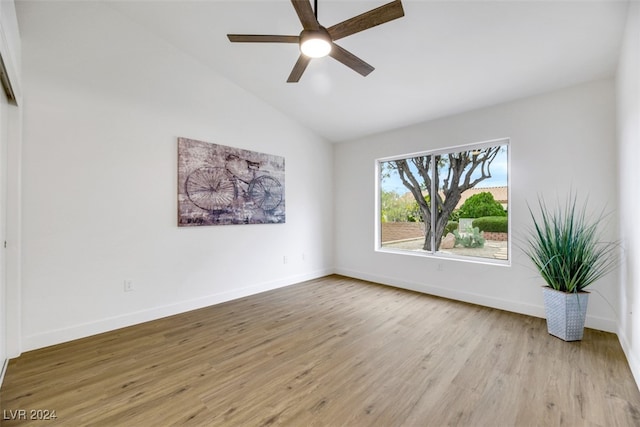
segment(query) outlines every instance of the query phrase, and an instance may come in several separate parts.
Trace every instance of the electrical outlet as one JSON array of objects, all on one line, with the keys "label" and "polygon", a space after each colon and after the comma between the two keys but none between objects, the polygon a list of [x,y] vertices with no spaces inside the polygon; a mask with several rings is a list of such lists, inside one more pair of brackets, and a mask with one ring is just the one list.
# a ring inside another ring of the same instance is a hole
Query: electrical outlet
[{"label": "electrical outlet", "polygon": [[126,292],[130,292],[134,290],[134,283],[132,279],[125,279],[124,282],[124,291]]},{"label": "electrical outlet", "polygon": [[288,262],[287,256],[283,256],[283,264],[287,264]]}]

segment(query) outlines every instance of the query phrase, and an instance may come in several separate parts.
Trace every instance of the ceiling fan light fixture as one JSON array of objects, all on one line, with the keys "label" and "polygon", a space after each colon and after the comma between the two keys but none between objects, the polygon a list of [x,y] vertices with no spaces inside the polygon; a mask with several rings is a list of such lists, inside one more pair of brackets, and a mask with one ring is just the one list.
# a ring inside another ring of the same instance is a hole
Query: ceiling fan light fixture
[{"label": "ceiling fan light fixture", "polygon": [[323,29],[316,31],[303,31],[300,37],[300,49],[303,54],[311,58],[319,58],[327,56],[331,51],[332,46],[330,37],[327,31]]}]

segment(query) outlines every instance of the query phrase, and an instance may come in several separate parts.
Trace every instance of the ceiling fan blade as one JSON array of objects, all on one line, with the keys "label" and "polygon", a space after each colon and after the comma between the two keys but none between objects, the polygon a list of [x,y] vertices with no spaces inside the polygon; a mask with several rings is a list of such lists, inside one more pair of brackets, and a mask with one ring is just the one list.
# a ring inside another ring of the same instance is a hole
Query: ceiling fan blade
[{"label": "ceiling fan blade", "polygon": [[303,73],[311,60],[311,58],[301,54],[298,59],[292,71],[287,80],[288,83],[294,83],[299,81]]},{"label": "ceiling fan blade", "polygon": [[299,36],[281,35],[258,35],[236,34],[228,34],[227,36],[231,42],[255,42],[262,43],[266,42],[281,43],[299,43]]},{"label": "ceiling fan blade", "polygon": [[319,24],[315,16],[313,9],[311,5],[310,0],[291,0],[291,1],[296,12],[302,25],[305,30],[319,30]]},{"label": "ceiling fan blade", "polygon": [[334,25],[327,29],[331,37],[334,41],[356,33],[393,20],[404,16],[404,11],[400,0],[396,0]]},{"label": "ceiling fan blade", "polygon": [[337,45],[334,42],[332,45],[332,49],[329,55],[340,62],[357,72],[363,76],[366,76],[371,73],[374,69],[373,67],[348,51]]}]

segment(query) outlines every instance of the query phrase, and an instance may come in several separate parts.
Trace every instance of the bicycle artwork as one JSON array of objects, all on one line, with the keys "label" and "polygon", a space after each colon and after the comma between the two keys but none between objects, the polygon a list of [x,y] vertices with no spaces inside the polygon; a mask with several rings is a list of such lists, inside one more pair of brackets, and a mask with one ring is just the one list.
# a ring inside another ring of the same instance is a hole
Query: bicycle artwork
[{"label": "bicycle artwork", "polygon": [[178,137],[178,226],[244,224],[285,223],[284,162],[283,157]]}]

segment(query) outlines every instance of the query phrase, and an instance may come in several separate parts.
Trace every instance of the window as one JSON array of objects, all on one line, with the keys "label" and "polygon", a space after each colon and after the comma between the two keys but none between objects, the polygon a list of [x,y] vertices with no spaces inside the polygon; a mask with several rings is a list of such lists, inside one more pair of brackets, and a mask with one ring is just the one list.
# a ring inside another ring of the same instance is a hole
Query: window
[{"label": "window", "polygon": [[377,160],[378,182],[378,249],[383,251],[404,252],[507,264],[509,263],[509,251],[508,176],[509,140],[504,139],[483,143]]}]

